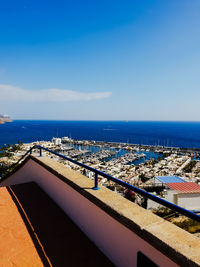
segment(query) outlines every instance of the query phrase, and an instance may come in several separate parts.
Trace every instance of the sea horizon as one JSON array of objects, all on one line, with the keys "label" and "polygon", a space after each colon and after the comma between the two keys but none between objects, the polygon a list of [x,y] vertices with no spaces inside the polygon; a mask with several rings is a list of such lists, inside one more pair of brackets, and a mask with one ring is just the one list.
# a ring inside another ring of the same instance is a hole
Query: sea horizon
[{"label": "sea horizon", "polygon": [[184,123],[200,123],[200,119],[199,121],[195,120],[194,121],[182,120],[125,120],[127,119],[119,120],[88,120],[90,119],[84,120],[80,120],[82,119],[77,120],[73,119],[74,120],[64,119],[12,119],[12,122],[17,121],[71,121],[80,122],[78,121],[85,122],[83,121],[88,122],[106,122],[169,122],[173,123],[173,122],[177,123],[181,122],[180,123],[186,122]]},{"label": "sea horizon", "polygon": [[200,148],[200,122],[194,122],[180,121],[178,122],[172,121],[113,121],[71,120],[12,120],[14,121],[0,125],[0,145],[17,143],[18,140],[27,143],[38,141],[49,141],[54,137],[59,137],[68,136],[76,140],[92,140],[110,142],[116,142],[145,145],[173,147],[190,148]]}]

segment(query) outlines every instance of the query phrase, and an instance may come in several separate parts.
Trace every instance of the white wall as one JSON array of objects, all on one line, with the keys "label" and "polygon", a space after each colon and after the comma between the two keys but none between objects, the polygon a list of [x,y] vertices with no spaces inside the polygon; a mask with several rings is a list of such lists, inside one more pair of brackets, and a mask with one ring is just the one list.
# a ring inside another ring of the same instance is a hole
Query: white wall
[{"label": "white wall", "polygon": [[178,205],[187,209],[192,210],[200,210],[200,193],[189,193],[185,194],[181,193],[183,194],[178,194]]},{"label": "white wall", "polygon": [[170,190],[170,189],[165,192],[167,192],[165,196],[165,199],[170,202],[173,203],[174,203],[174,194],[177,194],[177,191],[173,190]]},{"label": "white wall", "polygon": [[[200,210],[200,193],[178,193],[178,191],[173,190],[169,190],[168,189],[167,194],[165,199],[170,202],[182,207],[189,210]],[[174,203],[174,195],[177,195],[177,203]]]},{"label": "white wall", "polygon": [[6,186],[18,183],[34,181],[50,196],[83,231],[116,266],[126,267],[133,266],[137,266],[137,252],[140,251],[143,253],[159,266],[174,267],[172,266],[178,266],[168,258],[145,241],[133,232],[120,223],[87,199],[47,170],[34,161],[30,159],[24,166],[9,178],[2,183],[1,186]]},{"label": "white wall", "polygon": [[147,209],[156,209],[160,206],[162,206],[160,204],[150,199],[148,199],[147,204]]}]

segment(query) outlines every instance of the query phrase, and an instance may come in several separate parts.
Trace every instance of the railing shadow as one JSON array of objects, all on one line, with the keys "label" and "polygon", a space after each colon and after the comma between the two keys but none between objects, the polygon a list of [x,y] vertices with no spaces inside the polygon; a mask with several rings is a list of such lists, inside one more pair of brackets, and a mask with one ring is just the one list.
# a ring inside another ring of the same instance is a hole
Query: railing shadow
[{"label": "railing shadow", "polygon": [[112,264],[85,235],[66,215],[57,205],[57,204],[50,199],[35,183],[28,183],[26,184],[15,185],[7,188],[9,193],[14,201],[31,237],[40,258],[44,266],[57,266],[55,267],[64,266],[113,266]]}]

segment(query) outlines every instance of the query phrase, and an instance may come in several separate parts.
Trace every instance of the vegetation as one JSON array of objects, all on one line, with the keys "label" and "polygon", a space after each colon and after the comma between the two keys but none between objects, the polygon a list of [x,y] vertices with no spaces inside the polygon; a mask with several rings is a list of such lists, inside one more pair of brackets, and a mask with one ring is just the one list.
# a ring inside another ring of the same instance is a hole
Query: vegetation
[{"label": "vegetation", "polygon": [[192,171],[192,170],[195,166],[197,162],[196,160],[191,160],[183,169],[184,172],[188,173]]},{"label": "vegetation", "polygon": [[158,161],[157,159],[156,159],[152,159],[149,163],[151,164],[149,165],[153,165],[159,162]]},{"label": "vegetation", "polygon": [[[14,169],[14,168],[10,166],[12,165],[6,165],[2,166],[1,164],[0,169],[0,176],[3,176],[4,177],[10,174]],[[15,167],[16,169],[16,166]]]},{"label": "vegetation", "polygon": [[24,144],[20,141],[17,142],[19,143],[12,145],[8,144],[6,147],[4,144],[4,146],[0,148],[0,158],[5,157],[6,157],[10,158],[12,155],[14,153],[20,150],[22,145]]},{"label": "vegetation", "polygon": [[169,152],[165,152],[167,153],[163,153],[163,157],[167,157],[171,155],[173,153]]},{"label": "vegetation", "polygon": [[0,166],[0,176],[6,172],[6,169],[9,167],[5,164],[1,163]]},{"label": "vegetation", "polygon": [[[157,159],[151,159],[147,161],[143,164],[146,166],[151,166],[159,162],[158,161]],[[137,166],[136,165],[136,167],[137,167]]]},{"label": "vegetation", "polygon": [[149,180],[148,176],[147,178],[143,173],[139,175],[139,177],[143,183],[144,183]]},{"label": "vegetation", "polygon": [[173,213],[175,212],[170,209],[166,207],[162,206],[158,206],[158,208],[154,210],[153,209],[153,213],[163,218],[164,217],[166,217],[172,214],[175,214]]},{"label": "vegetation", "polygon": [[[21,149],[21,146],[24,144],[20,141],[17,142],[19,143],[12,145],[8,144],[6,147],[4,144],[4,146],[0,148],[0,158],[4,158],[5,157],[9,159],[13,156],[13,154]],[[4,176],[8,174],[8,173],[12,171],[12,168],[10,168],[10,164],[4,161],[3,160],[0,164],[0,176],[4,175]]]},{"label": "vegetation", "polygon": [[191,233],[195,233],[200,232],[200,223],[191,219],[187,218],[182,218],[182,219],[178,221],[174,220],[170,221],[172,222],[176,225],[185,230]]},{"label": "vegetation", "polygon": [[163,206],[160,206],[156,209],[151,211],[155,214],[167,220],[181,228],[191,233],[196,233],[200,232],[200,223],[196,221],[186,217],[180,215],[172,210],[168,208]]}]

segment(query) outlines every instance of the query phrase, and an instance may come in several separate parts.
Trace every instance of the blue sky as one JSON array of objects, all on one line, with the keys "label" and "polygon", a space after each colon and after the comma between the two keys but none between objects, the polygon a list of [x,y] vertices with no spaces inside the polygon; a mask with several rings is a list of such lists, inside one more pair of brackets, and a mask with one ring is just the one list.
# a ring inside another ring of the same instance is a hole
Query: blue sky
[{"label": "blue sky", "polygon": [[200,0],[139,0],[135,1],[117,0],[83,0],[62,0],[0,0],[0,113],[5,113],[16,119],[51,119],[74,120],[177,120],[200,121],[200,106]]}]

